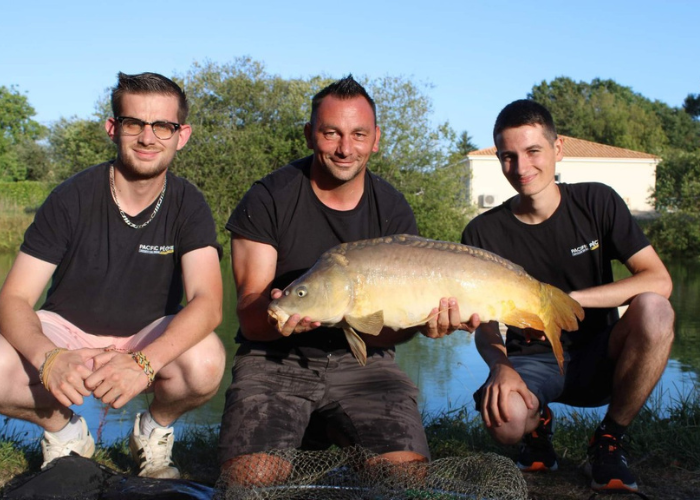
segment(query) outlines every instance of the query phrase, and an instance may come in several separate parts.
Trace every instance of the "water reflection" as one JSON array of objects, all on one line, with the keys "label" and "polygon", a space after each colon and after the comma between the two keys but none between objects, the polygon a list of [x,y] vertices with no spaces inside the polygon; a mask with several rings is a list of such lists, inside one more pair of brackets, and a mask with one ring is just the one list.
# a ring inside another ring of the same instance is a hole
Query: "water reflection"
[{"label": "water reflection", "polygon": [[[476,351],[472,336],[465,332],[456,332],[446,338],[434,340],[420,336],[397,348],[397,361],[420,388],[420,406],[426,418],[465,406],[473,407],[472,394],[486,378],[488,369]],[[676,339],[672,352],[672,359],[664,373],[657,395],[662,401],[670,402],[691,391],[697,391],[698,373],[700,369],[700,311],[696,308],[700,297],[700,263],[672,263],[669,267],[674,283],[674,290],[671,300],[677,313]],[[228,366],[220,389],[215,397],[206,405],[183,416],[176,424],[177,433],[191,425],[215,426],[219,424],[223,408],[225,391],[230,381],[231,363],[237,346],[233,341],[238,325],[235,312],[235,295],[229,260],[222,262],[225,290],[224,321],[217,331],[226,346],[228,357]],[[93,434],[108,443],[127,436],[131,429],[135,414],[146,408],[150,402],[142,395],[120,410],[108,410],[100,403],[89,397],[82,407],[74,409],[87,418]],[[17,421],[6,421],[4,428],[0,422],[0,434],[21,432],[29,439],[40,439],[40,431],[34,426]],[[14,256],[0,255],[0,279],[3,281]]]}]

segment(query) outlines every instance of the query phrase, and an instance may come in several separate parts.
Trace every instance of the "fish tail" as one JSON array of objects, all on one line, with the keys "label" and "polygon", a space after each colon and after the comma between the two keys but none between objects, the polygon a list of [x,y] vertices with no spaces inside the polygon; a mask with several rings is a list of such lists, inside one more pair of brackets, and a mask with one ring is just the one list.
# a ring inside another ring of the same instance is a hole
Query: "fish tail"
[{"label": "fish tail", "polygon": [[561,290],[548,284],[541,283],[541,290],[542,318],[545,326],[544,332],[551,345],[559,366],[561,375],[564,373],[563,366],[564,358],[563,353],[563,349],[560,338],[561,334],[561,330],[574,331],[578,329],[578,321],[584,319],[584,313],[583,309],[579,303]]}]

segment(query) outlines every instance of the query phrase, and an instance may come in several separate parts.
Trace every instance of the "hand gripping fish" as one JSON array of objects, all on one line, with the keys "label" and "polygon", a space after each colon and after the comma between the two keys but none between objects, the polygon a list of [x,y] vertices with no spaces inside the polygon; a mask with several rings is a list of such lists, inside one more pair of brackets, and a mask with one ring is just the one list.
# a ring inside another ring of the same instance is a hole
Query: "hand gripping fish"
[{"label": "hand gripping fish", "polygon": [[464,323],[474,314],[478,314],[482,322],[494,320],[513,326],[543,331],[551,344],[560,369],[563,374],[563,351],[560,339],[561,330],[573,331],[578,329],[578,320],[583,320],[584,312],[580,304],[558,288],[538,281],[526,273],[523,268],[495,254],[475,247],[407,235],[406,234],[341,244],[325,252],[309,270],[285,289],[282,296],[269,304],[268,313],[281,328],[291,315],[297,313],[325,326],[342,328],[354,355],[363,366],[366,362],[366,345],[355,331],[378,336],[384,326],[398,330],[425,324],[429,321],[431,311],[442,297],[456,297]]}]

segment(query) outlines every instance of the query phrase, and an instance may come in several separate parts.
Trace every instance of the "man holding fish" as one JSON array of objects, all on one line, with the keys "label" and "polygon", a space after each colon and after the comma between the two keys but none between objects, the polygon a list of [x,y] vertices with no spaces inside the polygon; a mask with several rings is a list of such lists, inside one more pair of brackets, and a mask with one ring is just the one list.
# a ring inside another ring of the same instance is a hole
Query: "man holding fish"
[{"label": "man holding fish", "polygon": [[[591,487],[597,490],[637,490],[637,484],[627,465],[627,458],[622,446],[627,428],[644,405],[666,366],[673,338],[674,313],[668,300],[673,286],[667,270],[618,195],[609,187],[598,183],[556,184],[555,164],[563,158],[563,144],[548,110],[534,101],[522,100],[506,105],[496,120],[493,136],[503,173],[517,193],[512,199],[470,221],[463,234],[462,243],[487,249],[522,266],[534,278],[561,288],[585,308],[585,318],[577,332],[562,331],[565,376],[561,375],[549,344],[537,331],[509,328],[505,344],[495,323],[482,323],[475,333],[476,346],[491,370],[488,379],[474,397],[488,431],[501,443],[514,444],[523,439],[518,466],[524,470],[556,470],[557,462],[551,442],[553,415],[547,403],[556,402],[589,408],[609,404],[606,415],[590,440],[588,468],[592,478]],[[611,261],[615,259],[624,263],[632,276],[614,282]],[[617,308],[624,305],[629,306],[620,319]]]},{"label": "man holding fish", "polygon": [[[313,155],[293,162],[255,183],[234,211],[226,227],[232,234],[232,263],[238,297],[237,310],[240,322],[239,347],[233,369],[233,381],[227,393],[219,445],[222,472],[231,484],[264,485],[285,479],[291,464],[266,453],[274,449],[326,446],[330,444],[361,446],[390,461],[399,463],[428,460],[430,454],[417,405],[417,388],[395,363],[393,345],[410,339],[417,329],[383,331],[380,336],[362,336],[357,345],[367,344],[364,367],[353,357],[342,329],[320,327],[321,322],[296,314],[277,326],[270,321],[267,310],[271,300],[281,297],[281,290],[309,269],[326,250],[345,242],[403,233],[418,234],[412,210],[401,193],[366,168],[372,153],[378,150],[380,131],[376,123],[376,106],[363,87],[349,76],[326,87],[313,98],[311,116],[303,131]],[[455,299],[442,298],[432,312],[430,321],[420,330],[429,337],[440,337],[459,328],[474,329],[461,321]]]}]

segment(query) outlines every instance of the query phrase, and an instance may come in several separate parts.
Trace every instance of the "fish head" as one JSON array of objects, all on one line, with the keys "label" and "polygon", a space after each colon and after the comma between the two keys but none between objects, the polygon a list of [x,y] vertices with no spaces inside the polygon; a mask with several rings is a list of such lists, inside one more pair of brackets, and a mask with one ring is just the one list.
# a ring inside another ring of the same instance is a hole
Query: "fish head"
[{"label": "fish head", "polygon": [[291,315],[298,314],[303,318],[308,316],[314,322],[319,322],[324,326],[337,326],[352,306],[353,300],[353,281],[346,271],[346,267],[343,263],[344,256],[331,254],[330,258],[323,258],[307,272],[284,289],[281,297],[272,301],[268,307],[268,314],[276,323],[280,331]]}]

